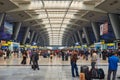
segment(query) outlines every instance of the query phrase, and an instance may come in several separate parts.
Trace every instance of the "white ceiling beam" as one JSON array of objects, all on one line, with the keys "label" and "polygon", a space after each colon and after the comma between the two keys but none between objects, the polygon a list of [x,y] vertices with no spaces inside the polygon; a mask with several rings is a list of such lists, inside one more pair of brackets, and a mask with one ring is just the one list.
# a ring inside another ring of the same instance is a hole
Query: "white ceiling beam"
[{"label": "white ceiling beam", "polygon": [[[96,9],[94,5],[87,5],[82,3],[82,2],[79,4],[79,7],[76,7],[76,8],[71,8],[69,10],[86,10],[86,11],[97,11],[97,12],[101,12],[101,13],[108,13],[105,11],[97,8]],[[27,4],[25,5],[23,4],[23,5],[20,5],[20,8],[17,9],[10,10],[6,12],[27,11],[27,10],[41,10],[41,9],[44,9],[42,6],[34,7],[31,4]],[[62,8],[60,7],[60,8],[46,8],[46,9],[64,9],[64,8]],[[66,8],[65,9],[66,9]]]},{"label": "white ceiling beam", "polygon": [[[88,22],[88,20],[81,17],[76,16],[73,18],[66,17],[65,19],[72,19],[84,21]],[[42,19],[46,19],[48,18],[42,18],[38,16],[34,16],[36,17],[33,17],[29,19],[23,20],[25,21],[38,20],[40,20],[40,18],[42,23]],[[62,18],[61,19],[64,17],[57,17],[53,18],[55,17],[50,17],[50,19],[60,18],[58,19]]]}]

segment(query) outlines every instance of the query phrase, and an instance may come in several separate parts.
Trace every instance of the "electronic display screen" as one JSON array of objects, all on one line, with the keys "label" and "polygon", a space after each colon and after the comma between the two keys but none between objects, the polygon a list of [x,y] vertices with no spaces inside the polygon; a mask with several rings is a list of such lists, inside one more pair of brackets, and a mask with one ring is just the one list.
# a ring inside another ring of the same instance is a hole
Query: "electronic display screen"
[{"label": "electronic display screen", "polygon": [[5,22],[4,25],[4,33],[11,35],[13,34],[13,24],[11,24],[7,22]]},{"label": "electronic display screen", "polygon": [[13,32],[13,24],[12,24],[8,22],[4,22],[4,24],[2,24],[0,32],[0,39],[3,40],[1,39],[6,40],[11,40],[11,39]]}]

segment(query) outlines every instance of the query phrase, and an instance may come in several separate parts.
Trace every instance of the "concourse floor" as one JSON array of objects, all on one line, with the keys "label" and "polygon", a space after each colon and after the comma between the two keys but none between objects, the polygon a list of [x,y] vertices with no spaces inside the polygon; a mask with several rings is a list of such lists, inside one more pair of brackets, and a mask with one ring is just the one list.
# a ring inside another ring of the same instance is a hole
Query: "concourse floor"
[{"label": "concourse floor", "polygon": [[[67,60],[69,61],[62,61],[61,57],[54,56],[51,63],[50,58],[44,58],[41,56],[40,55],[39,59],[38,63],[39,61],[39,65],[46,65],[44,66],[49,65],[70,65],[70,59]],[[4,65],[2,66],[6,65],[4,66],[9,65],[14,65],[21,66],[22,57],[17,58],[17,56],[12,56],[14,55],[10,56],[10,58],[5,60],[4,59],[3,57],[0,57],[0,64],[1,66]],[[78,65],[86,65],[84,64],[89,65],[90,65],[91,62],[90,59],[91,61],[90,57],[91,56],[89,56],[87,61],[81,57],[80,56],[77,62]],[[107,60],[103,60],[99,58],[97,62],[97,64],[102,65],[107,65],[107,63],[108,65]],[[29,65],[30,59],[31,58],[27,58],[27,64],[25,65]]]},{"label": "concourse floor", "polygon": [[[53,58],[52,63],[49,58],[45,58],[41,57],[40,56],[39,65],[40,70],[35,70],[35,71],[31,69],[31,66],[29,64],[29,58],[27,61],[27,65],[22,65],[20,64],[21,60],[21,58],[12,57],[12,58],[8,59],[10,60],[6,60],[4,61],[1,57],[0,60],[1,60],[0,65],[0,80],[79,80],[79,78],[77,77],[73,78],[71,74],[71,70],[70,61],[61,61],[61,58],[55,57]],[[97,67],[99,68],[103,68],[105,73],[105,79],[103,80],[108,80],[106,79],[107,75],[107,71],[108,67],[107,60],[106,61],[102,61],[101,59],[99,60],[98,61],[98,65]],[[88,61],[80,59],[79,58],[77,65],[78,63],[78,68],[80,73],[80,66],[83,65],[88,65],[90,69],[91,68],[90,65],[90,60]],[[116,77],[120,76],[120,65],[118,69],[117,75]],[[116,79],[116,80],[120,80],[120,79]]]}]

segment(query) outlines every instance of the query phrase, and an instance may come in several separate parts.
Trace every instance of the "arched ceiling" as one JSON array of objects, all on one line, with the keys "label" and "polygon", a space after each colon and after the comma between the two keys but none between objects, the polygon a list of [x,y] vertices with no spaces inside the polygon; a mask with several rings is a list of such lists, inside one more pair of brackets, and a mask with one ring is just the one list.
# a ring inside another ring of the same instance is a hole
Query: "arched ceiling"
[{"label": "arched ceiling", "polygon": [[[10,17],[8,17],[8,20],[12,20],[11,17],[11,15],[14,19],[14,21],[22,21],[24,26],[29,26],[34,30],[36,30],[40,35],[41,29],[42,31],[43,29],[42,34],[48,35],[44,38],[49,39],[49,45],[62,45],[63,38],[64,39],[66,39],[68,33],[69,36],[70,35],[72,34],[69,34],[72,29],[80,29],[85,26],[89,25],[91,21],[101,21],[106,19],[107,18],[106,13],[110,10],[107,10],[107,7],[105,7],[106,4],[111,3],[111,5],[113,0],[4,0],[0,1],[0,3],[1,5],[3,1],[3,3],[6,2],[10,3],[7,6],[12,5],[10,8],[8,7],[4,10],[0,8],[1,10],[1,12],[5,12],[9,15],[8,16],[10,15]],[[100,5],[104,5],[104,9],[103,6]],[[114,10],[113,8],[110,9]],[[118,7],[118,6],[119,5],[115,6]],[[6,5],[4,6],[6,7]],[[74,33],[74,30],[73,31]]]}]

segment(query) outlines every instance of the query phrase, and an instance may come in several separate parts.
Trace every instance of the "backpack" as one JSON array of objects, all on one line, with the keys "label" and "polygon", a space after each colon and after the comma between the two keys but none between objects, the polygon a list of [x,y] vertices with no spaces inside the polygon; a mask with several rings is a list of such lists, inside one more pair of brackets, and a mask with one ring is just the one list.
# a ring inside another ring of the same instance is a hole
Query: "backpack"
[{"label": "backpack", "polygon": [[98,68],[98,78],[100,79],[104,79],[105,77],[104,71],[101,67],[99,70]]},{"label": "backpack", "polygon": [[93,79],[98,79],[98,69],[92,68],[90,71],[90,77]]}]

